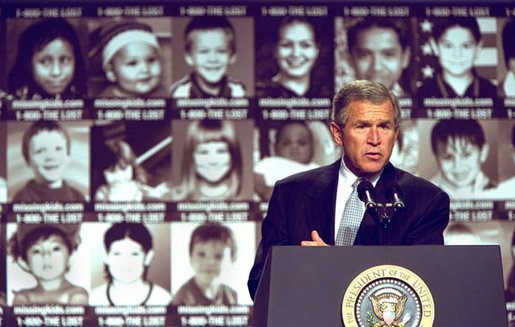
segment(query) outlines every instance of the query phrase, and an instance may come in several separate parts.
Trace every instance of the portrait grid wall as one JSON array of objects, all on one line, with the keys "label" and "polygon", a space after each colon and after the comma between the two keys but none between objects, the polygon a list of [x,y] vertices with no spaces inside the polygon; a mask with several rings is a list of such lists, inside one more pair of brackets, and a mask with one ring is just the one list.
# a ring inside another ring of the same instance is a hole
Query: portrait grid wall
[{"label": "portrait grid wall", "polygon": [[411,4],[360,5],[316,2],[293,5],[269,2],[250,4],[169,2],[147,4],[111,3],[68,4],[57,2],[32,5],[0,4],[0,256],[0,321],[5,325],[60,325],[249,326],[253,303],[245,286],[261,236],[261,226],[275,182],[288,176],[340,160],[342,152],[332,140],[329,129],[332,95],[344,85],[359,78],[383,83],[398,97],[401,109],[401,130],[390,161],[397,167],[435,183],[451,196],[451,221],[445,232],[445,245],[500,245],[509,322],[515,322],[515,55],[515,7],[510,4],[471,5]]}]

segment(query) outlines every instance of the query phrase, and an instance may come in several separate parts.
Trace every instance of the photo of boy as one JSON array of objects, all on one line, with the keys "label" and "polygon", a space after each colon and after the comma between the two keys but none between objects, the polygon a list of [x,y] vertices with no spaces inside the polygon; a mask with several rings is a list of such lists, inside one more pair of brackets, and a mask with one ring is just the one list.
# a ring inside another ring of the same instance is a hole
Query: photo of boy
[{"label": "photo of boy", "polygon": [[418,90],[418,97],[422,99],[434,97],[441,98],[467,97],[476,98],[496,98],[497,92],[496,86],[489,80],[479,75],[476,68],[480,61],[483,65],[487,64],[492,67],[491,72],[495,75],[495,67],[497,63],[497,58],[486,57],[479,61],[483,46],[482,33],[476,18],[466,17],[454,17],[447,19],[436,19],[431,23],[427,21],[426,26],[431,26],[432,34],[428,39],[427,44],[422,46],[422,51],[437,57],[437,62],[434,68],[428,65],[422,69],[423,77],[422,84]]},{"label": "photo of boy", "polygon": [[8,263],[17,264],[23,271],[31,276],[30,287],[25,283],[23,274],[16,273],[13,266],[9,272],[8,284],[12,289],[13,294],[12,305],[56,304],[69,305],[88,305],[88,293],[85,288],[76,285],[69,280],[71,263],[71,257],[77,249],[80,243],[80,225],[76,224],[18,224],[16,230],[11,234],[8,245],[11,259]]},{"label": "photo of boy", "polygon": [[434,125],[431,132],[431,148],[435,157],[438,170],[436,174],[429,180],[446,191],[452,199],[469,198],[481,197],[482,192],[496,187],[496,182],[488,176],[484,169],[485,163],[489,157],[490,147],[486,140],[482,125],[477,120],[441,120]]},{"label": "photo of boy", "polygon": [[192,18],[186,26],[183,39],[184,45],[184,59],[191,71],[188,75],[173,84],[170,91],[172,98],[201,98],[214,97],[239,98],[247,96],[245,84],[227,75],[229,67],[235,64],[237,59],[236,39],[235,30],[231,21],[224,17],[212,17],[202,16]]},{"label": "photo of boy", "polygon": [[[375,81],[384,85],[398,97],[407,97],[411,95],[409,79],[409,64],[411,56],[410,36],[408,32],[409,21],[405,20],[386,18],[372,18],[368,19],[347,19],[341,24],[342,32],[346,29],[347,44],[347,48],[343,47],[343,51],[348,51],[348,59],[346,64],[350,64],[354,73],[348,71],[349,75],[354,75],[355,79],[362,79]],[[337,56],[337,65],[340,65],[341,57]]]},{"label": "photo of boy", "polygon": [[[228,223],[208,222],[202,223],[172,223],[171,230],[171,237],[177,246],[172,247],[172,291],[174,295],[172,305],[239,305],[252,303],[246,287],[246,276],[240,271],[248,271],[252,264],[252,254],[255,249],[255,238],[256,226],[255,222],[243,223]],[[186,252],[190,256],[185,256]]]},{"label": "photo of boy", "polygon": [[[68,167],[72,161],[82,161],[80,157],[71,159],[71,137],[67,130],[60,124],[54,121],[46,121],[42,120],[33,123],[21,134],[17,123],[9,125],[9,143],[8,156],[10,166],[8,171],[10,186],[8,195],[14,194],[11,199],[12,202],[41,202],[52,201],[75,202],[84,202],[85,198],[82,192],[68,182],[64,176],[74,176],[75,167],[67,173]],[[14,145],[21,142],[21,153],[26,165],[30,168],[31,174],[21,170],[22,165],[18,150]],[[27,175],[32,177],[23,185],[22,178]]]},{"label": "photo of boy", "polygon": [[237,245],[231,230],[225,226],[218,223],[205,223],[194,230],[191,236],[189,249],[190,263],[196,275],[186,282],[178,291],[173,298],[172,304],[177,305],[234,305],[238,304],[237,292],[234,289],[218,280],[224,260],[236,261]]},{"label": "photo of boy", "polygon": [[113,21],[102,24],[91,32],[90,41],[93,46],[88,56],[93,62],[96,57],[100,57],[101,65],[108,84],[97,96],[102,97],[126,98],[145,97],[166,97],[167,90],[163,83],[163,67],[161,46],[150,25],[136,21]]}]

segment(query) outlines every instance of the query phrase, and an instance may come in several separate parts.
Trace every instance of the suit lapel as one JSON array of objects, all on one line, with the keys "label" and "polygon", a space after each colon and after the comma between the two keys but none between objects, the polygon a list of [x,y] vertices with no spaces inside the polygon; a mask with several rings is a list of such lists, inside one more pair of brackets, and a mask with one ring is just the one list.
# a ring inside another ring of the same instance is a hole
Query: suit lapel
[{"label": "suit lapel", "polygon": [[337,185],[339,169],[341,160],[339,160],[334,163],[319,171],[319,173],[315,176],[312,187],[308,188],[307,193],[312,202],[306,205],[304,209],[308,210],[307,215],[307,223],[310,230],[317,230],[324,241],[329,244],[334,244],[334,224],[335,206]]}]

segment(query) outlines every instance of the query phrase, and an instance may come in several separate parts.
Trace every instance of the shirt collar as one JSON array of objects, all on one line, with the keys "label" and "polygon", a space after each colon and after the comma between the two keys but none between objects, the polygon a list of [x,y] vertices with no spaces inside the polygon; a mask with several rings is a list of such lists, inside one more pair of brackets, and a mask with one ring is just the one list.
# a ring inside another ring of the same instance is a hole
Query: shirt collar
[{"label": "shirt collar", "polygon": [[[340,169],[340,175],[343,179],[343,182],[345,186],[347,186],[351,187],[352,185],[359,177],[354,174],[346,165],[342,155]],[[384,169],[384,166],[382,170],[375,174],[363,178],[365,179],[372,183],[374,187],[375,187]]]}]

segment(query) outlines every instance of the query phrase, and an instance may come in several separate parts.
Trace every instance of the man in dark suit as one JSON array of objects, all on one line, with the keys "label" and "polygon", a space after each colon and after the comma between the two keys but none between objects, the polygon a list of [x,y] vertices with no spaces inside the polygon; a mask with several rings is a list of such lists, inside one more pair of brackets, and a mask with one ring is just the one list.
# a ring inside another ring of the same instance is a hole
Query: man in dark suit
[{"label": "man in dark suit", "polygon": [[335,244],[339,229],[351,228],[347,222],[352,219],[344,213],[347,200],[352,196],[354,181],[365,179],[375,186],[375,201],[381,203],[392,202],[390,193],[392,189],[397,189],[405,206],[401,213],[396,213],[386,227],[375,214],[365,210],[363,205],[361,219],[354,231],[351,244],[358,245],[392,245],[443,244],[443,231],[449,222],[449,196],[439,188],[429,182],[394,167],[389,161],[392,150],[399,131],[400,117],[399,103],[395,96],[379,83],[361,80],[346,84],[334,97],[330,127],[331,133],[335,142],[342,147],[344,155],[341,160],[327,166],[291,176],[277,183],[270,200],[267,217],[262,222],[262,237],[249,278],[248,285],[251,296],[254,297],[264,266],[266,257],[272,246],[281,245],[326,246]]}]

